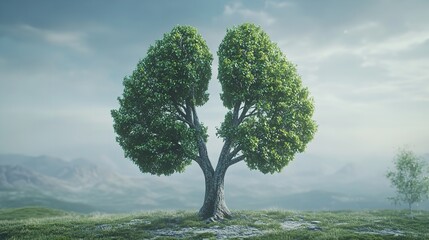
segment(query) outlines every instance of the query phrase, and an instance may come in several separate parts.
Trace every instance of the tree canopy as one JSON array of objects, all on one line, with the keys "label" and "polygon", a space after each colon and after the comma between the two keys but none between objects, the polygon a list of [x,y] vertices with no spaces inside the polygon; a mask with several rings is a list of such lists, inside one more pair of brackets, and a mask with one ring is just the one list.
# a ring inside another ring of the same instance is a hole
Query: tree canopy
[{"label": "tree canopy", "polygon": [[[177,26],[169,33],[165,34],[163,39],[156,41],[155,45],[150,47],[145,58],[140,61],[131,76],[125,78],[123,82],[124,86],[124,92],[122,98],[118,98],[120,105],[119,110],[112,110],[115,131],[118,135],[117,140],[125,152],[125,156],[135,162],[139,167],[141,171],[159,175],[163,174],[167,175],[177,172],[181,172],[193,160],[197,158],[196,129],[188,126],[193,125],[191,113],[191,108],[204,104],[208,99],[207,89],[211,74],[212,56],[204,40],[195,28],[187,26]],[[203,127],[200,134],[206,135]]]},{"label": "tree canopy", "polygon": [[291,161],[297,152],[303,152],[307,143],[312,139],[316,129],[316,124],[311,118],[314,110],[313,101],[309,96],[308,89],[302,86],[301,79],[294,65],[288,61],[278,46],[270,40],[268,36],[261,28],[251,24],[243,24],[228,31],[219,48],[218,54],[219,58],[219,71],[218,78],[222,85],[223,92],[221,97],[225,106],[230,109],[218,133],[220,137],[232,139],[237,150],[241,151],[248,166],[252,169],[257,169],[264,173],[278,172]]}]

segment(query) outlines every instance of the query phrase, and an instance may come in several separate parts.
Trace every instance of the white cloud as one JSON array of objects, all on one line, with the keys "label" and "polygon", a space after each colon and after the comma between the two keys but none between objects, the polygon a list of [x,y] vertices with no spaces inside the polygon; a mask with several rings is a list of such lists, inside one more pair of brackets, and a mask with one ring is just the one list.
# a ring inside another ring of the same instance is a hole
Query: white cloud
[{"label": "white cloud", "polygon": [[397,59],[390,59],[386,58],[373,63],[380,66],[388,70],[389,76],[400,79],[405,83],[412,84],[427,83],[426,87],[429,87],[429,68],[428,70],[429,62],[429,58],[425,59],[409,59],[405,60]]},{"label": "white cloud", "polygon": [[284,40],[279,42],[279,46],[292,48],[295,46],[308,51],[302,55],[303,57],[316,61],[320,61],[340,55],[354,55],[360,57],[363,61],[362,65],[365,66],[376,64],[377,60],[397,55],[403,52],[415,48],[429,40],[429,29],[419,30],[411,30],[389,34],[384,26],[377,22],[370,21],[357,24],[348,28],[343,31],[343,37],[339,36],[330,36],[331,40],[326,43],[320,42],[317,36],[310,35],[298,38],[300,42],[294,42]]},{"label": "white cloud", "polygon": [[91,51],[85,42],[85,34],[81,32],[74,32],[56,31],[39,28],[29,25],[22,25],[18,28],[24,32],[40,38],[49,43],[52,44],[69,48],[82,53],[86,53]]},{"label": "white cloud", "polygon": [[342,32],[345,34],[358,35],[367,34],[373,31],[378,31],[381,26],[382,25],[378,22],[372,21],[367,21],[369,22],[364,22],[354,26],[349,27],[351,28],[347,28]]},{"label": "white cloud", "polygon": [[[403,100],[410,101],[429,101],[429,57],[416,57],[412,55],[426,48],[426,44],[429,40],[429,30],[419,30],[409,29],[404,31],[387,34],[385,29],[381,24],[374,22],[364,22],[351,27],[347,31],[346,37],[336,38],[325,44],[317,42],[314,37],[301,38],[299,42],[285,41],[279,43],[281,47],[290,51],[301,64],[298,68],[307,76],[313,76],[314,83],[321,85],[320,81],[331,82],[334,88],[343,85],[343,91],[348,88],[362,96],[380,96],[388,96],[393,101]],[[346,64],[344,59],[354,59]],[[351,101],[356,101],[348,96],[343,96]],[[380,32],[384,33],[378,36],[372,36]],[[331,92],[331,94],[339,94],[340,92]],[[330,76],[325,75],[332,71]]]},{"label": "white cloud", "polygon": [[361,54],[377,55],[388,54],[395,54],[404,51],[408,50],[425,42],[429,40],[429,31],[411,31],[403,33],[391,37],[383,41],[379,42],[375,42],[366,46],[362,46],[360,50]]},{"label": "white cloud", "polygon": [[265,7],[271,7],[276,9],[280,8],[284,8],[288,7],[292,5],[292,3],[284,1],[273,1],[269,0],[265,2]]},{"label": "white cloud", "polygon": [[225,5],[224,12],[223,11],[224,16],[228,16],[229,17],[238,15],[239,16],[245,20],[254,22],[268,26],[272,25],[276,20],[270,15],[265,11],[260,10],[258,11],[253,10],[246,8],[239,2],[233,2],[235,3]]}]

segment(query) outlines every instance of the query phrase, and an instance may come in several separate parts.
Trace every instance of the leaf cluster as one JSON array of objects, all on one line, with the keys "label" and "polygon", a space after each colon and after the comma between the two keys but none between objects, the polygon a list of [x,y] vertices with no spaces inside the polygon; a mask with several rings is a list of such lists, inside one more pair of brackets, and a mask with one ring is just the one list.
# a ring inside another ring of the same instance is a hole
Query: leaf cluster
[{"label": "leaf cluster", "polygon": [[219,71],[218,78],[222,85],[223,92],[221,97],[225,106],[230,110],[227,114],[221,127],[217,134],[225,139],[233,139],[235,149],[239,149],[242,153],[248,166],[252,169],[257,169],[264,173],[271,173],[278,172],[291,161],[297,152],[303,152],[307,143],[312,139],[317,128],[315,122],[311,119],[314,110],[313,99],[309,97],[308,89],[303,87],[295,66],[288,61],[278,46],[270,40],[268,36],[261,28],[251,24],[243,24],[228,31],[219,48]]},{"label": "leaf cluster", "polygon": [[197,147],[196,140],[199,135],[207,137],[205,128],[195,129],[191,111],[197,106],[204,104],[208,98],[207,90],[208,82],[211,77],[211,68],[212,56],[205,42],[193,27],[183,26],[178,26],[148,49],[147,56],[139,62],[136,69],[131,76],[124,78],[124,92],[122,97],[118,99],[120,106],[119,110],[112,110],[112,116],[114,120],[114,128],[117,135],[117,140],[125,152],[125,156],[129,158],[139,166],[141,171],[159,175],[163,174],[168,175],[176,172],[180,172],[197,157]]},{"label": "leaf cluster", "polygon": [[171,32],[164,35],[163,39],[156,41],[155,45],[151,46],[148,51],[143,63],[148,76],[153,80],[159,82],[158,91],[168,94],[172,101],[176,103],[193,103],[197,106],[200,106],[207,102],[208,98],[207,90],[209,81],[211,77],[211,65],[213,58],[207,46],[205,41],[195,28],[187,26],[176,26]]}]

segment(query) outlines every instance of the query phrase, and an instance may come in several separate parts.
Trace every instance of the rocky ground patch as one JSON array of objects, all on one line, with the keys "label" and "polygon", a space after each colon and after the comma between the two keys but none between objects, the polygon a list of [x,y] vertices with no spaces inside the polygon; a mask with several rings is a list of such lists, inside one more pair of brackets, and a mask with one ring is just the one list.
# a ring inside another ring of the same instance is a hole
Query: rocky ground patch
[{"label": "rocky ground patch", "polygon": [[214,238],[219,239],[242,238],[240,239],[246,238],[264,235],[267,231],[258,229],[253,227],[236,225],[233,225],[224,227],[214,226],[206,228],[197,228],[193,227],[176,229],[160,229],[149,231],[154,235],[158,237],[171,237],[177,239],[187,239],[194,236],[208,237],[216,237]]}]

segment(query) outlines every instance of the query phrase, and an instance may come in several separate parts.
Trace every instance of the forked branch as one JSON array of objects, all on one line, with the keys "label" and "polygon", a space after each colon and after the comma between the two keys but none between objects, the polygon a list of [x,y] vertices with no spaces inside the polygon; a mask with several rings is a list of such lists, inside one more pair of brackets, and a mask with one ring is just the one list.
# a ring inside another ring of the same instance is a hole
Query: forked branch
[{"label": "forked branch", "polygon": [[228,166],[234,165],[235,164],[239,162],[244,160],[245,159],[244,155],[239,155],[241,156],[238,156],[232,159],[228,162]]}]

